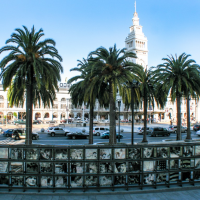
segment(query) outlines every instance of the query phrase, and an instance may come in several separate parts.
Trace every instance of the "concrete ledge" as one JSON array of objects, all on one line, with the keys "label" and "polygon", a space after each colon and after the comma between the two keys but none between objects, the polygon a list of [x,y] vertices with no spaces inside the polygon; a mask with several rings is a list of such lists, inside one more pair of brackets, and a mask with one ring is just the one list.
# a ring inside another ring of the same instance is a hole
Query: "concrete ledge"
[{"label": "concrete ledge", "polygon": [[98,191],[94,189],[89,189],[84,191],[80,189],[78,189],[71,191],[66,190],[62,189],[55,190],[53,193],[52,190],[47,191],[49,190],[48,189],[44,190],[44,188],[42,191],[38,192],[38,190],[34,189],[28,189],[25,191],[22,190],[24,189],[15,189],[11,191],[5,190],[5,188],[1,189],[0,190],[0,194],[7,194],[26,195],[32,195],[37,196],[42,195],[40,196],[47,195],[55,196],[60,195],[64,195],[69,196],[67,195],[83,196],[88,195],[86,196],[101,195],[119,195],[138,194],[157,193],[170,192],[174,192],[194,190],[198,190],[200,189],[200,185],[199,184],[194,186],[188,185],[189,184],[185,185],[182,185],[182,187],[174,185],[169,188],[166,186],[157,186],[156,190],[153,186],[151,187],[143,188],[143,190],[142,190],[138,188],[129,188],[129,190],[127,190],[124,188],[115,188],[118,189],[113,191],[110,189],[102,189],[99,191]]}]

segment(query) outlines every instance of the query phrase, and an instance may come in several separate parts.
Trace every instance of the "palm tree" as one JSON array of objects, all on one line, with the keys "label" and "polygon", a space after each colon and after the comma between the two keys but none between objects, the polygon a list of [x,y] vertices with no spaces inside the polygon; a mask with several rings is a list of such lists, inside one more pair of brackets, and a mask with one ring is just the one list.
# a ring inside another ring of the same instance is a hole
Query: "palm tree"
[{"label": "palm tree", "polygon": [[[164,63],[157,66],[157,68],[152,68],[155,69],[154,74],[155,72],[154,77],[155,81],[160,84],[158,84],[158,88],[166,94],[165,97],[169,94],[171,99],[174,102],[176,99],[177,109],[177,140],[181,140],[181,97],[186,96],[187,98],[189,94],[194,97],[198,96],[199,94],[199,87],[198,85],[200,80],[199,71],[199,66],[194,63],[196,62],[192,59],[188,59],[189,55],[184,54],[186,53],[182,53],[178,58],[176,54],[174,58],[172,55],[162,59],[162,60],[166,61]],[[190,127],[188,127],[188,135],[190,131]]]},{"label": "palm tree", "polygon": [[151,104],[152,104],[154,108],[154,99],[156,95],[155,94],[156,89],[155,88],[153,84],[152,73],[151,71],[143,68],[142,69],[138,74],[139,80],[139,84],[140,96],[143,97],[143,103],[144,121],[144,131],[142,143],[144,143],[148,142],[146,137],[147,121],[147,112],[148,100],[150,105]]},{"label": "palm tree", "polygon": [[[75,76],[68,80],[68,84],[70,84],[74,82],[74,81],[78,81],[79,82],[75,83],[70,87],[69,92],[71,96],[72,100],[72,103],[76,106],[84,104],[87,102],[87,106],[91,106],[90,107],[89,127],[89,144],[93,144],[93,107],[95,103],[95,98],[92,98],[95,96],[92,96],[88,95],[87,91],[89,80],[89,75],[87,74],[90,74],[89,67],[90,69],[89,63],[87,59],[83,58],[83,61],[78,60],[78,62],[77,67],[71,69],[70,71],[77,71],[81,73],[80,75]],[[86,96],[88,96],[90,97],[86,99]],[[94,91],[91,91],[91,95],[93,92]]]},{"label": "palm tree", "polygon": [[125,88],[124,84],[128,81],[132,81],[136,76],[136,72],[140,67],[132,62],[131,62],[129,58],[136,58],[135,54],[131,52],[126,52],[125,49],[118,50],[114,44],[114,47],[112,47],[107,50],[106,48],[102,47],[99,48],[89,54],[91,62],[93,62],[92,78],[97,77],[99,81],[99,83],[103,83],[107,85],[108,86],[109,96],[110,118],[110,129],[109,144],[115,144],[116,142],[116,126],[115,117],[116,113],[115,109],[115,103],[117,91],[118,89],[121,96],[124,86]]},{"label": "palm tree", "polygon": [[199,83],[200,81],[200,69],[199,65],[195,64],[192,64],[187,67],[186,71],[187,75],[188,73],[189,79],[187,83],[189,85],[184,85],[183,88],[183,93],[186,98],[187,104],[186,103],[187,111],[187,132],[186,141],[190,141],[192,138],[191,139],[190,124],[190,98],[197,99],[199,99],[200,91]]},{"label": "palm tree", "polygon": [[[26,144],[32,144],[32,107],[34,99],[37,95],[39,90],[41,92],[45,91],[44,95],[46,92],[53,93],[58,89],[58,81],[61,81],[60,74],[63,70],[63,69],[60,63],[62,59],[55,47],[55,41],[51,39],[47,39],[43,41],[40,41],[41,37],[44,36],[43,30],[41,28],[37,33],[34,27],[29,31],[27,27],[23,26],[24,30],[22,29],[16,29],[16,32],[11,35],[11,38],[6,41],[6,45],[10,43],[13,44],[5,46],[0,49],[0,53],[9,51],[8,55],[4,57],[0,63],[1,72],[0,79],[2,79],[3,85],[5,91],[8,87],[21,89],[16,98],[21,100],[24,96],[24,93],[26,93]],[[13,82],[16,86],[11,87]],[[33,93],[37,90],[36,94]]]},{"label": "palm tree", "polygon": [[79,63],[78,63],[77,67],[71,69],[70,71],[77,71],[81,73],[80,75],[75,76],[68,80],[69,84],[75,82],[73,81],[77,81],[79,82],[73,84],[70,88],[69,91],[71,95],[73,104],[76,106],[81,105],[86,102],[88,108],[89,106],[90,108],[89,135],[89,144],[93,144],[93,112],[96,99],[98,99],[101,106],[108,106],[107,99],[108,99],[105,92],[106,90],[106,85],[102,84],[100,86],[99,80],[96,78],[90,79],[91,75],[91,67],[92,63],[86,59],[83,59],[83,61],[78,60]]}]

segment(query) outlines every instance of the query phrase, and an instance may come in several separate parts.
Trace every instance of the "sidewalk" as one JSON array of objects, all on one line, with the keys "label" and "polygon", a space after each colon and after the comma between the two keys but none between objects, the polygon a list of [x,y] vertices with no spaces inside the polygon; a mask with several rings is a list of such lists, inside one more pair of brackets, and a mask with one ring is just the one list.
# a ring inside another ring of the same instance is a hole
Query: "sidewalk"
[{"label": "sidewalk", "polygon": [[164,190],[159,190],[145,191],[145,190],[138,192],[129,192],[131,191],[123,192],[121,193],[116,191],[112,192],[113,191],[107,192],[82,192],[64,193],[57,193],[59,194],[49,192],[47,193],[43,192],[39,193],[34,193],[33,191],[29,193],[24,192],[19,194],[14,194],[14,192],[8,193],[10,194],[6,193],[2,194],[0,191],[0,199],[3,200],[44,200],[42,199],[49,200],[108,200],[106,199],[113,200],[199,200],[200,198],[200,192],[199,187],[195,189],[187,189],[187,187],[182,187],[184,188],[178,188],[180,189],[175,188]]}]

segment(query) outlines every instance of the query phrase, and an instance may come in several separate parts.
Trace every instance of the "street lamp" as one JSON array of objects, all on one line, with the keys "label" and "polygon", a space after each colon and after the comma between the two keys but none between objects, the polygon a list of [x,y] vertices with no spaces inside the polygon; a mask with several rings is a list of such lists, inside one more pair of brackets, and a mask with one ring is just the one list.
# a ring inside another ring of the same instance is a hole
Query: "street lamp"
[{"label": "street lamp", "polygon": [[68,113],[69,109],[68,108],[68,100],[70,99],[66,99],[67,101],[66,112],[67,110],[67,125],[68,123],[69,116]]},{"label": "street lamp", "polygon": [[119,124],[118,137],[118,142],[120,142],[120,112],[121,100],[118,100],[118,104],[119,112],[119,123],[118,126]]},{"label": "street lamp", "polygon": [[133,95],[134,91],[135,90],[133,89],[138,87],[138,83],[134,78],[131,84],[131,103],[132,115],[132,119],[131,134],[131,143],[133,146],[134,142],[134,117],[135,119],[134,114],[134,99]]}]

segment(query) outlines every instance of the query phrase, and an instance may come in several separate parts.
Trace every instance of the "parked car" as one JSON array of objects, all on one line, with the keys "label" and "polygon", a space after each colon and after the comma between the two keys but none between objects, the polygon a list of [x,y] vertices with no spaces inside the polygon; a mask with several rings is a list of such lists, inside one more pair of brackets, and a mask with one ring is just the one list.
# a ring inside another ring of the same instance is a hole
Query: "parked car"
[{"label": "parked car", "polygon": [[[144,133],[144,127],[143,127],[139,129],[138,128],[138,133],[139,135],[143,135]],[[146,129],[146,133],[147,135],[152,132],[151,128],[147,127]]]},{"label": "parked car", "polygon": [[[107,131],[103,133],[102,133],[100,138],[105,139],[109,139],[109,135],[110,133],[111,132]],[[117,134],[116,133],[116,138],[119,138],[119,135]],[[121,134],[120,133],[120,138],[123,138],[123,135]]]},{"label": "parked car", "polygon": [[102,133],[106,131],[109,131],[109,128],[103,127],[94,127],[93,130],[93,135],[95,135],[100,136],[101,134]]},{"label": "parked car", "polygon": [[197,132],[196,130],[196,135],[200,136],[200,130],[198,130]]},{"label": "parked car", "polygon": [[45,122],[48,124],[53,124],[57,123],[57,121],[51,120]]},{"label": "parked car", "polygon": [[26,124],[26,120],[22,119],[20,119],[13,122],[14,125],[22,124]]},{"label": "parked car", "polygon": [[[14,130],[12,136],[13,139],[18,140],[22,139],[26,139],[26,135],[25,131]],[[38,140],[39,138],[39,134],[37,133],[32,133],[32,139],[34,140]]]},{"label": "parked car", "polygon": [[[169,132],[173,133],[177,133],[177,125],[170,125],[168,129]],[[187,132],[187,127],[185,127],[181,126],[181,132]]]},{"label": "parked car", "polygon": [[67,136],[69,139],[89,139],[89,134],[81,132],[75,132],[73,133],[68,133]]},{"label": "parked car", "polygon": [[18,131],[22,133],[23,131],[23,129],[8,129],[3,132],[3,136],[8,137],[12,137],[14,131]]},{"label": "parked car", "polygon": [[198,124],[197,124],[193,126],[193,130],[196,131],[200,130],[200,125]]},{"label": "parked car", "polygon": [[100,122],[98,120],[94,119],[93,122],[93,124],[98,124]]},{"label": "parked car", "polygon": [[153,131],[148,135],[152,136],[156,137],[157,136],[161,136],[159,135],[164,136],[170,136],[170,132],[165,128],[159,127],[153,127],[151,130]]},{"label": "parked car", "polygon": [[43,122],[40,120],[33,120],[33,124],[41,124]]},{"label": "parked car", "polygon": [[0,134],[3,134],[3,130],[0,126]]},{"label": "parked car", "polygon": [[68,133],[70,133],[70,131],[61,127],[49,127],[47,131],[47,133],[53,137],[57,135],[67,136]]},{"label": "parked car", "polygon": [[71,119],[66,119],[60,120],[60,123],[67,123],[68,120],[68,123],[72,123],[72,119],[70,118]]}]

